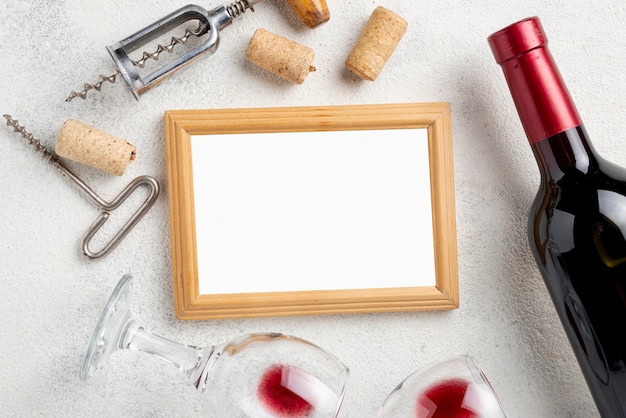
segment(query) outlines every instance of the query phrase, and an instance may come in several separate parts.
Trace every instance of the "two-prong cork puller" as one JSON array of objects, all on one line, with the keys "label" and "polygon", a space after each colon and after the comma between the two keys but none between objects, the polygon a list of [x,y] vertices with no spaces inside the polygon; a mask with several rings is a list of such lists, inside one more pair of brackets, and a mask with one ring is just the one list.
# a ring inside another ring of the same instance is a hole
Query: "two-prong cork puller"
[{"label": "two-prong cork puller", "polygon": [[[262,0],[241,0],[226,6],[220,6],[209,11],[197,5],[188,5],[179,9],[121,41],[107,47],[109,53],[115,62],[117,69],[111,76],[100,76],[98,82],[91,84],[85,84],[80,92],[73,91],[67,98],[68,102],[77,97],[85,99],[90,90],[100,91],[105,82],[114,83],[119,75],[124,79],[136,99],[141,95],[191,63],[215,52],[219,45],[219,32],[228,26],[248,9],[254,11],[253,6]],[[145,67],[147,61],[157,61],[163,52],[172,53],[176,45],[183,45],[192,37],[202,37],[206,36],[199,45],[168,63],[143,76],[139,70]],[[192,30],[186,29],[182,37],[172,37],[170,43],[166,45],[158,45],[152,54],[144,50],[149,43],[158,39],[177,27],[189,21],[198,21],[198,27]],[[135,51],[144,51],[140,58],[134,60],[129,56]]]}]

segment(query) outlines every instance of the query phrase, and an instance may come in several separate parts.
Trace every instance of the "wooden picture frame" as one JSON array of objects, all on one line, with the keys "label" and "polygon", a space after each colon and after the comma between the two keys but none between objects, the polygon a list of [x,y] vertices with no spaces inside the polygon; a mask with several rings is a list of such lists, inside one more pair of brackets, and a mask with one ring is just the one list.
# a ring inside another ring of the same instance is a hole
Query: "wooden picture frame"
[{"label": "wooden picture frame", "polygon": [[[207,110],[174,110],[165,112],[164,120],[169,191],[172,262],[174,289],[174,305],[177,318],[185,320],[217,319],[222,318],[333,314],[396,311],[441,310],[457,308],[459,303],[451,123],[449,103],[413,103],[405,104]],[[252,291],[207,293],[201,293],[198,263],[198,239],[207,235],[205,231],[197,231],[196,210],[199,193],[203,193],[205,178],[194,178],[192,142],[209,140],[215,135],[247,135],[254,141],[257,134],[310,133],[317,135],[339,135],[380,130],[390,134],[424,130],[426,140],[427,160],[426,176],[431,196],[423,196],[425,201],[430,200],[429,211],[432,223],[432,259],[417,261],[433,264],[435,278],[426,285],[380,286],[361,288],[358,281],[333,289]]]}]

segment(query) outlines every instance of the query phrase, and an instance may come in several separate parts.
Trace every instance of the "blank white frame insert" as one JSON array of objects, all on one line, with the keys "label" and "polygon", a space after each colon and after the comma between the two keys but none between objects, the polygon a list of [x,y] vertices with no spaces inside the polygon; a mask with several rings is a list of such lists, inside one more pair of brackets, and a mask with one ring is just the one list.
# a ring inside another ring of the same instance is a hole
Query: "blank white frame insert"
[{"label": "blank white frame insert", "polygon": [[435,277],[428,142],[426,129],[379,130],[201,135],[191,137],[193,178],[202,180],[202,187],[196,187],[194,196],[199,288],[201,294],[212,294],[422,286],[435,286]]}]

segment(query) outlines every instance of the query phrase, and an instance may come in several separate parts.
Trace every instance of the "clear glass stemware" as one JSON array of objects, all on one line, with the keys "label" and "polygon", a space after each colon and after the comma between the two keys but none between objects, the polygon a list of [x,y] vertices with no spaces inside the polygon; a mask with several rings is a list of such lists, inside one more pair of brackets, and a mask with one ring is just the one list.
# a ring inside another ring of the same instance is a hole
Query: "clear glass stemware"
[{"label": "clear glass stemware", "polygon": [[241,336],[224,344],[202,347],[196,347],[178,343],[154,334],[145,329],[134,320],[131,312],[132,276],[126,274],[118,283],[104,309],[89,343],[80,372],[81,378],[85,380],[94,374],[112,353],[125,349],[135,350],[155,355],[175,365],[195,388],[209,417],[229,418],[234,417],[274,418],[285,417],[317,418],[336,417],[342,402],[349,371],[336,357],[316,345],[298,338],[277,333],[260,333]]},{"label": "clear glass stemware", "polygon": [[506,415],[495,392],[484,373],[472,356],[468,355],[463,355],[432,364],[411,374],[392,391],[383,404],[378,413],[378,418],[506,418]]}]

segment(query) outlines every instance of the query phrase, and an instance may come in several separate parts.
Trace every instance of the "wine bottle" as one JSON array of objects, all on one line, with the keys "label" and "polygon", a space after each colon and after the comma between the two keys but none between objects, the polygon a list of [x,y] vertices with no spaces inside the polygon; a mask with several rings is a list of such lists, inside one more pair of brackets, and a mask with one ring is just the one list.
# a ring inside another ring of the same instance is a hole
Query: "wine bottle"
[{"label": "wine bottle", "polygon": [[517,110],[540,170],[540,186],[530,211],[528,229],[530,247],[598,409],[603,417],[626,417],[626,170],[602,158],[592,146],[577,110],[547,46],[547,39],[538,17],[532,17],[513,24],[489,36],[488,42],[497,62],[502,68]]}]

